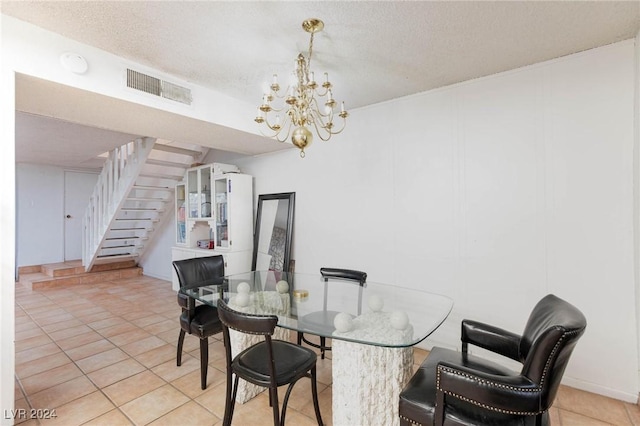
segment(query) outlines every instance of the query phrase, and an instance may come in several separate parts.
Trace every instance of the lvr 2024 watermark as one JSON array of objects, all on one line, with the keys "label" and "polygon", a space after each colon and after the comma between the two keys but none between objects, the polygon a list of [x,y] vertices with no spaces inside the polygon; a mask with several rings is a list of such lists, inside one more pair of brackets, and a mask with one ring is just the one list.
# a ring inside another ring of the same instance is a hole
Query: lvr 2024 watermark
[{"label": "lvr 2024 watermark", "polygon": [[4,409],[4,419],[28,420],[29,419],[52,419],[57,417],[56,410],[54,409],[14,409],[8,410]]}]

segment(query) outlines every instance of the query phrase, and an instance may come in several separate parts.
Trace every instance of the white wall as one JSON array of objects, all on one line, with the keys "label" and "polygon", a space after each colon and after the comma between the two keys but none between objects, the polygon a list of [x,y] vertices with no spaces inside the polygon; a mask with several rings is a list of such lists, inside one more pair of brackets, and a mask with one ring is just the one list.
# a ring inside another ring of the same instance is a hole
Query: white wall
[{"label": "white wall", "polygon": [[26,164],[17,164],[16,169],[16,266],[23,266],[44,264],[64,261],[64,169],[58,167]]},{"label": "white wall", "polygon": [[156,230],[147,244],[147,249],[142,257],[139,261],[139,265],[143,268],[143,274],[149,276],[170,281],[172,280],[172,258],[171,247],[175,245],[176,240],[175,229],[175,211],[171,210],[164,217],[160,223],[156,224]]},{"label": "white wall", "polygon": [[[67,169],[54,166],[46,166],[35,164],[16,164],[16,267],[61,262],[65,260],[65,203],[65,174]],[[90,171],[86,173],[77,173],[78,179],[86,179],[87,185],[94,185],[98,176]]]},{"label": "white wall", "polygon": [[[0,147],[2,151],[0,173],[0,231],[2,242],[0,246],[0,319],[0,361],[0,406],[4,409],[10,409],[14,408],[15,395],[14,377],[15,371],[15,290],[14,279],[15,257],[15,115],[15,76],[11,68],[6,65],[3,58],[0,62],[0,117]],[[6,419],[4,415],[0,421],[1,425],[13,425],[13,419]]]},{"label": "white wall", "polygon": [[587,332],[577,346],[564,378],[566,384],[633,402],[638,396],[638,340],[635,303],[633,230],[634,42],[624,42],[565,58],[353,111],[345,132],[328,142],[315,142],[302,160],[296,152],[278,153],[237,162],[243,171],[255,176],[255,194],[296,191],[295,240],[293,255],[297,270],[312,272],[325,265],[350,267],[367,271],[371,280],[448,294],[455,300],[455,309],[445,326],[426,343],[459,346],[459,321],[467,316],[520,332],[535,301],[552,292],[578,306],[588,318]]},{"label": "white wall", "polygon": [[[640,30],[635,39],[635,68],[636,72],[635,87],[635,122],[634,159],[634,212],[635,223],[634,232],[634,248],[635,272],[634,277],[636,284],[636,317],[639,336],[638,341],[639,367],[640,365],[640,257],[636,254],[640,252]],[[640,383],[640,368],[638,374],[638,379]]]}]

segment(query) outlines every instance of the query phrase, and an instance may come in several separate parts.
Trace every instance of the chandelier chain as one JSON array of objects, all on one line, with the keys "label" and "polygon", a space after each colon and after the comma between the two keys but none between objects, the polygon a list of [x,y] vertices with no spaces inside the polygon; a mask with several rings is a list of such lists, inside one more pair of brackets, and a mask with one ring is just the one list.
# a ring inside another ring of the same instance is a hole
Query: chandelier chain
[{"label": "chandelier chain", "polygon": [[311,32],[310,39],[309,47],[309,51],[307,63],[308,69],[309,70],[311,69],[311,65],[312,53],[313,46],[314,32]]}]

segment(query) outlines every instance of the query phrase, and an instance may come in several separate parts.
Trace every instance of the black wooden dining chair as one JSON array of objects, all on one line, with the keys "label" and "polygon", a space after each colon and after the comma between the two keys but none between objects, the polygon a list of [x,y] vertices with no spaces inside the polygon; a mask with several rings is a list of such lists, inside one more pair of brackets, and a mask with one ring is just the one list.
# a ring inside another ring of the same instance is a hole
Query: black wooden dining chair
[{"label": "black wooden dining chair", "polygon": [[[197,336],[200,340],[201,388],[206,390],[206,385],[208,365],[208,337],[223,331],[216,307],[204,304],[196,305],[195,299],[179,292],[177,296],[178,303],[182,309],[180,320],[181,329],[179,335],[177,347],[177,366],[181,366],[184,338],[186,333]],[[178,277],[181,289],[195,287],[207,282],[213,283],[217,279],[223,278],[225,274],[223,256],[216,256],[196,258],[174,261],[172,263]]]},{"label": "black wooden dining chair", "polygon": [[[241,378],[252,384],[269,388],[270,405],[273,409],[274,426],[284,425],[288,400],[293,387],[300,378],[307,377],[311,378],[312,395],[315,413],[318,425],[323,425],[319,407],[316,374],[316,366],[317,354],[310,349],[285,341],[271,339],[278,321],[278,317],[273,315],[256,315],[238,312],[229,308],[223,299],[218,299],[218,313],[222,323],[226,357],[227,385],[223,425],[230,426],[232,420],[239,380]],[[265,340],[253,345],[232,357],[229,329],[254,335],[263,335]],[[278,398],[278,386],[288,384],[283,404],[282,413],[280,414]],[[233,375],[235,375],[235,380],[232,385]]]},{"label": "black wooden dining chair", "polygon": [[[358,290],[358,301],[356,309],[357,315],[361,315],[362,299],[362,287],[366,284],[367,273],[355,270],[323,267],[319,270],[325,282],[324,295],[324,303],[323,310],[308,314],[298,320],[301,327],[306,323],[311,323],[316,325],[312,328],[317,329],[318,324],[329,332],[334,329],[334,322],[335,316],[340,312],[336,311],[328,310],[327,303],[328,284],[329,280],[344,281],[358,284],[360,286]],[[320,349],[321,355],[321,359],[325,359],[325,352],[331,350],[331,346],[326,345],[326,337],[320,335],[320,344],[312,342],[305,338],[303,332],[298,332],[297,337],[297,344],[304,342],[309,345]]]},{"label": "black wooden dining chair", "polygon": [[[586,318],[576,307],[553,295],[548,295],[537,303],[530,315],[522,336],[497,327],[466,319],[462,323],[462,352],[435,347],[400,394],[399,413],[401,425],[469,425],[540,426],[549,424],[548,410],[554,401],[562,377],[574,347],[586,328]],[[518,372],[468,353],[469,343],[522,363],[522,369]]]}]

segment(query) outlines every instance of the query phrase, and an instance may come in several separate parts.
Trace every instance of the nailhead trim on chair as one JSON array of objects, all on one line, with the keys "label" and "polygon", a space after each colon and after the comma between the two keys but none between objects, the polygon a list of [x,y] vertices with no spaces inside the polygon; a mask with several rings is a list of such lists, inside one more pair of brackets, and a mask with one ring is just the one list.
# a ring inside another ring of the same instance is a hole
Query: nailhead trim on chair
[{"label": "nailhead trim on chair", "polygon": [[[240,330],[234,327],[227,325],[228,328],[245,334],[258,335],[270,335],[273,333],[266,332],[262,332],[248,331]],[[266,315],[249,314],[251,313],[239,312],[245,316],[252,317],[261,318],[259,317],[263,317]],[[228,310],[232,311],[234,310],[230,308]]]},{"label": "nailhead trim on chair", "polygon": [[442,370],[458,375],[463,376],[476,381],[490,385],[510,390],[521,392],[536,392],[540,391],[546,377],[551,361],[564,338],[569,335],[579,333],[579,331],[566,332],[561,336],[548,357],[541,379],[540,385],[534,388],[522,388],[500,384],[482,379],[479,379],[466,373],[459,372],[451,368],[438,366],[437,368],[436,385],[437,390],[443,392],[448,395],[481,407],[494,411],[506,414],[521,415],[538,415],[544,413],[546,410],[534,412],[523,412],[507,410],[487,405],[474,400],[470,399],[449,391],[444,391],[440,386],[440,374]]},{"label": "nailhead trim on chair", "polygon": [[228,328],[242,333],[244,334],[259,335],[269,335],[272,333],[264,332],[260,332],[248,331],[240,330],[236,328],[229,326],[228,327]]},{"label": "nailhead trim on chair", "polygon": [[490,406],[470,399],[454,393],[447,391],[442,391],[446,394],[467,402],[487,409],[505,414],[517,415],[526,416],[533,416],[541,414],[547,410],[545,410],[534,412],[518,411],[506,410],[495,407]]},{"label": "nailhead trim on chair", "polygon": [[448,367],[438,366],[438,377],[436,382],[438,390],[445,391],[439,388],[439,383],[440,371],[445,371],[474,380],[474,381],[501,388],[521,392],[531,392],[531,393],[540,391],[542,389],[540,387],[530,388],[521,388],[519,387],[506,385],[483,379],[480,379],[475,376],[452,369]]},{"label": "nailhead trim on chair", "polygon": [[419,423],[402,415],[398,416],[403,420],[407,421],[413,425],[418,426],[423,426],[422,423]]}]

